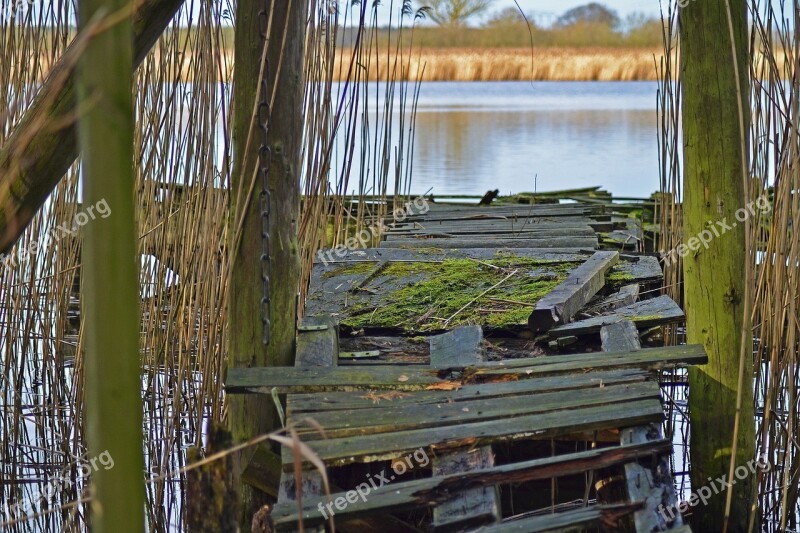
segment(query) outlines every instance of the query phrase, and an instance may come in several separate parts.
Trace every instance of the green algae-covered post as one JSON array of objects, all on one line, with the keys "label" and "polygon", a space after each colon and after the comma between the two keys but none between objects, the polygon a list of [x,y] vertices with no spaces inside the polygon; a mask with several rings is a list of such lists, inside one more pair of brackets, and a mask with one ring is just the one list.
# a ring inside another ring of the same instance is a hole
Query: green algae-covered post
[{"label": "green algae-covered post", "polygon": [[[690,2],[681,11],[681,53],[683,82],[684,184],[684,243],[692,245],[691,238],[703,235],[721,220],[730,227],[724,233],[709,239],[708,247],[700,246],[684,256],[685,295],[687,322],[687,343],[704,345],[709,357],[709,364],[690,369],[691,465],[692,487],[696,490],[723,476],[728,480],[735,424],[741,347],[753,343],[750,334],[743,339],[745,276],[745,227],[734,215],[745,206],[743,175],[746,165],[740,127],[739,97],[743,97],[744,129],[749,122],[748,45],[746,6],[744,0]],[[754,457],[754,426],[752,404],[752,358],[746,357],[735,466],[745,466]],[[696,531],[723,531],[726,493],[712,496],[707,505],[694,507],[692,521]],[[752,476],[735,482],[728,531],[747,531],[752,486]],[[726,4],[730,5],[735,48],[735,63]],[[741,80],[737,88],[736,65]]]},{"label": "green algae-covered post", "polygon": [[83,151],[83,206],[93,206],[106,201],[111,214],[106,218],[95,220],[84,227],[82,255],[82,299],[85,330],[85,378],[86,422],[89,459],[106,456],[113,458],[113,467],[97,469],[92,475],[91,525],[94,532],[144,531],[144,469],[142,445],[142,410],[140,392],[138,277],[137,273],[134,210],[132,67],[133,63],[132,33],[128,0],[81,0],[79,7],[80,26],[84,30],[99,20],[78,65],[79,125],[79,143]]},{"label": "green algae-covered post", "polygon": [[[230,368],[241,367],[292,366],[294,359],[299,263],[296,226],[299,215],[299,187],[302,122],[304,45],[307,1],[271,2],[260,0],[240,0],[237,5],[235,33],[235,66],[233,143],[236,156],[231,181],[232,198],[229,240],[232,260],[228,307],[229,331],[228,364]],[[259,100],[259,77],[262,52],[260,22],[265,25],[272,19],[269,37],[267,78],[270,95],[276,90],[271,112],[268,142],[270,150],[269,188],[271,195],[269,222],[270,228],[270,339],[268,347],[262,344],[261,302],[262,292],[262,251],[260,193],[262,187],[260,175],[249,203],[245,203],[259,157],[261,134],[253,116],[254,104]],[[235,441],[241,442],[279,427],[280,422],[270,397],[263,394],[230,398],[229,425]],[[264,495],[245,484],[242,488],[243,524],[249,528],[249,520],[265,500]],[[240,471],[245,468],[254,450],[247,450],[240,458]],[[260,19],[259,12],[273,5],[274,12]],[[244,223],[238,239],[233,236],[240,221]],[[248,135],[252,124],[252,137],[248,145]]]}]

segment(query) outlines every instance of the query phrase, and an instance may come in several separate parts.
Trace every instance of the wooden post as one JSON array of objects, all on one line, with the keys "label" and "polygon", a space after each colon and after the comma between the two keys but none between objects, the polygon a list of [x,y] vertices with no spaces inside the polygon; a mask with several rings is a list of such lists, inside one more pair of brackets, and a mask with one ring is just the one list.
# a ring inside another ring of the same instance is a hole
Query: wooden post
[{"label": "wooden post", "polygon": [[[230,244],[233,248],[229,303],[229,367],[289,366],[293,365],[299,274],[299,256],[297,244],[297,222],[299,215],[299,187],[302,122],[304,43],[307,3],[302,0],[287,0],[272,3],[264,0],[240,0],[237,6],[235,36],[235,67],[233,143],[236,156],[231,181],[232,199]],[[270,7],[274,6],[268,52],[269,67],[267,79],[270,92],[277,86],[270,122],[269,143],[271,150],[271,168],[269,178],[271,197],[270,229],[271,241],[271,339],[268,347],[262,346],[262,326],[260,318],[261,282],[261,219],[259,195],[261,183],[259,178],[249,203],[243,205],[252,180],[261,142],[259,129],[255,124],[249,146],[246,141],[252,124],[254,104],[259,96],[258,83],[262,51],[259,27],[259,12]],[[229,422],[235,441],[240,442],[280,426],[271,398],[264,395],[246,395],[239,397],[229,397]],[[242,486],[242,524],[246,526],[265,498],[264,494],[249,486]],[[249,450],[240,456],[240,471],[246,467],[251,455]],[[234,233],[244,212],[241,238],[235,242]],[[237,191],[244,191],[237,205]]]},{"label": "wooden post", "polygon": [[[78,124],[79,142],[83,150],[83,205],[87,210],[104,201],[110,209],[112,215],[86,224],[83,229],[82,269],[83,311],[85,326],[85,391],[89,460],[106,454],[113,459],[113,467],[96,469],[92,475],[91,523],[93,532],[144,531],[144,475],[140,364],[138,337],[140,324],[134,205],[132,68],[133,60],[131,19],[129,15],[117,19],[101,30],[90,42],[80,58],[78,68],[78,93],[82,111]],[[129,0],[80,0],[79,20],[82,30],[97,17],[110,20],[130,7]]]},{"label": "wooden post", "polygon": [[[744,224],[734,216],[745,204],[743,174],[746,170],[746,157],[741,139],[739,94],[743,99],[745,129],[749,123],[748,52],[746,1],[729,0],[735,45],[735,62],[725,0],[690,2],[681,12],[682,71],[684,87],[683,108],[684,158],[684,243],[691,246],[695,237],[708,237],[708,247],[696,246],[684,256],[685,297],[687,320],[687,343],[703,344],[709,356],[709,364],[690,369],[691,469],[692,486],[696,490],[723,476],[728,480],[736,412],[741,343],[751,354],[752,336],[743,335],[746,254]],[[754,456],[754,431],[752,377],[752,358],[746,356],[735,466],[745,467]],[[723,531],[726,492],[714,490],[707,505],[692,508],[692,525],[696,531]],[[728,531],[747,531],[753,478],[749,474],[735,483]],[[735,64],[737,64],[741,84],[737,87]]]},{"label": "wooden post", "polygon": [[[78,156],[77,133],[73,118],[77,113],[75,107],[74,51],[82,43],[75,41],[51,71],[39,90],[35,99],[0,150],[0,252],[6,253],[20,237],[38,210]],[[149,52],[184,0],[141,0],[136,3],[133,15],[134,65],[138,66]]]}]

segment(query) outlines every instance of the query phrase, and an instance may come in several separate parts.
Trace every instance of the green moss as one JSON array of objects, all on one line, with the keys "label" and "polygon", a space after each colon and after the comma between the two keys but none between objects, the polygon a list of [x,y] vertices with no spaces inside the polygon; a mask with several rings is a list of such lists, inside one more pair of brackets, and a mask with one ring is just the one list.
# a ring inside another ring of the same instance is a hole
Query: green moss
[{"label": "green moss", "polygon": [[339,276],[348,275],[366,274],[371,272],[377,267],[377,262],[373,261],[365,261],[361,262],[353,262],[343,266],[335,268],[323,274],[321,278],[326,279]]},{"label": "green moss", "polygon": [[635,279],[633,275],[626,271],[619,269],[614,268],[611,272],[606,275],[606,282],[616,283],[633,281]]},{"label": "green moss", "polygon": [[[448,328],[474,323],[497,327],[511,326],[525,323],[535,303],[559,284],[577,264],[532,259],[514,256],[489,260],[496,268],[467,259],[452,259],[441,262],[399,262],[390,264],[380,276],[405,280],[400,288],[382,296],[382,305],[363,304],[350,308],[350,316],[342,320],[342,324],[351,327],[402,328],[408,331],[431,331],[445,328],[445,321],[467,304],[467,308],[460,312],[447,324]],[[484,296],[483,292],[499,283],[515,269],[519,272]]]}]

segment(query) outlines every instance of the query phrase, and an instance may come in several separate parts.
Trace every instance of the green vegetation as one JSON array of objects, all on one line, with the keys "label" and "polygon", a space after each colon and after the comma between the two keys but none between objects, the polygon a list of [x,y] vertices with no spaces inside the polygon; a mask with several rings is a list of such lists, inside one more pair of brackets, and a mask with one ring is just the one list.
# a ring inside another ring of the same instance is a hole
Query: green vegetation
[{"label": "green vegetation", "polygon": [[377,266],[378,262],[368,261],[357,262],[338,267],[326,272],[322,276],[323,279],[329,279],[333,277],[348,275],[367,274],[373,271]]},{"label": "green vegetation", "polygon": [[[385,300],[391,304],[377,307],[368,303],[357,305],[351,308],[349,317],[342,320],[343,325],[355,328],[369,327],[378,328],[402,328],[408,331],[430,331],[443,329],[445,322],[450,319],[448,327],[477,323],[492,327],[506,327],[526,323],[533,304],[556,287],[577,264],[537,260],[515,256],[491,261],[496,268],[480,262],[467,259],[452,259],[437,263],[391,263],[381,275],[391,278],[410,278],[410,282],[386,295]],[[499,284],[496,288],[483,296],[484,291]],[[503,282],[515,270],[519,271]]]}]

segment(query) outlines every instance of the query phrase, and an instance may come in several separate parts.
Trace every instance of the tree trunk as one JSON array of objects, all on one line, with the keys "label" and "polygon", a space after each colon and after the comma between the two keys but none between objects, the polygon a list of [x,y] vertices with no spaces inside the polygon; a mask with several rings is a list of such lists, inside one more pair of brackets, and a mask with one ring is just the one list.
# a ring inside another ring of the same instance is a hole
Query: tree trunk
[{"label": "tree trunk", "polygon": [[[75,114],[74,52],[76,47],[75,42],[52,69],[33,102],[0,150],[0,252],[7,253],[25,230],[35,214],[78,156],[77,130],[72,118]],[[149,52],[176,12],[183,0],[143,0],[137,4],[133,15],[134,65],[138,66]]]},{"label": "tree trunk", "polygon": [[[736,414],[740,353],[744,312],[746,250],[744,224],[736,218],[737,210],[745,207],[743,147],[740,134],[739,94],[743,100],[745,128],[749,125],[748,49],[746,4],[744,0],[730,0],[735,40],[736,60],[741,81],[738,92],[726,6],[724,1],[693,1],[681,10],[681,27],[683,91],[684,175],[684,242],[691,247],[684,259],[685,296],[688,343],[702,343],[708,354],[710,363],[690,370],[689,408],[691,419],[691,480],[694,491],[709,486],[713,495],[720,487],[719,477],[728,479]],[[754,456],[754,438],[752,358],[748,356],[745,365],[735,467],[746,467]],[[747,531],[753,477],[748,469],[747,475],[735,481],[728,531]],[[694,531],[723,531],[726,494],[723,489],[705,505],[698,504],[691,510]],[[690,239],[700,235],[711,238],[707,248]],[[749,334],[744,341],[749,355],[753,340]]]},{"label": "tree trunk", "polygon": [[[277,83],[277,91],[271,114],[268,142],[271,152],[269,183],[271,197],[269,218],[271,242],[270,305],[271,333],[269,346],[262,345],[261,303],[261,216],[260,201],[261,179],[257,176],[256,187],[248,204],[244,205],[257,163],[261,139],[259,127],[254,123],[251,141],[247,147],[248,132],[256,119],[253,115],[254,104],[260,96],[258,83],[262,49],[259,27],[259,12],[270,4],[262,0],[240,0],[237,6],[235,36],[235,67],[233,140],[235,160],[231,181],[231,233],[228,241],[233,250],[228,307],[229,338],[228,357],[230,367],[289,366],[293,365],[299,274],[299,257],[297,243],[297,222],[299,215],[299,186],[302,125],[304,42],[307,2],[300,0],[274,2],[272,28],[269,40],[267,80],[270,94]],[[240,442],[281,427],[271,398],[265,395],[229,396],[229,423],[235,441]],[[243,526],[249,526],[251,517],[265,501],[266,495],[248,486],[242,486]],[[240,457],[240,473],[244,470],[254,450],[249,450]],[[233,235],[244,211],[245,217],[240,239],[236,242]],[[237,206],[237,193],[241,189],[242,195]]]},{"label": "tree trunk", "polygon": [[[85,327],[85,386],[87,439],[90,459],[108,454],[113,460],[113,468],[97,468],[92,475],[91,523],[93,532],[144,531],[144,475],[140,364],[138,340],[140,322],[138,308],[139,297],[134,212],[132,65],[132,28],[130,18],[125,18],[100,31],[89,43],[79,61],[78,93],[82,111],[78,127],[80,145],[83,150],[83,207],[88,211],[102,201],[107,203],[112,216],[87,223],[83,229],[82,270],[83,312]],[[128,7],[128,0],[80,0],[79,18],[82,29],[98,14],[108,17]]]}]

